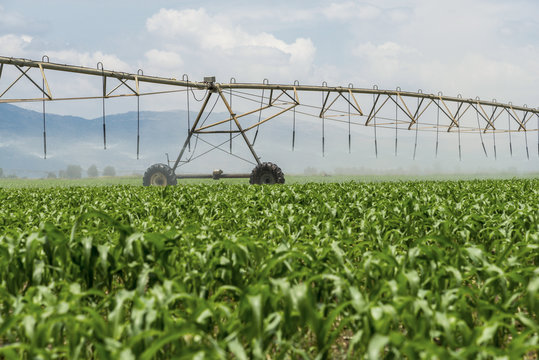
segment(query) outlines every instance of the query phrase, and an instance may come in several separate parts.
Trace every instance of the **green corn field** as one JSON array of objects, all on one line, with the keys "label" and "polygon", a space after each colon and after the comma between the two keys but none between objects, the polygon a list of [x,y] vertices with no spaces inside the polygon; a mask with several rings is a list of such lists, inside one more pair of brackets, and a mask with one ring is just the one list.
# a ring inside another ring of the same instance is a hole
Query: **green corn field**
[{"label": "green corn field", "polygon": [[11,359],[208,359],[381,359],[536,359],[539,353],[539,179],[502,180],[314,183],[270,186],[227,184],[182,185],[164,188],[129,186],[26,188],[0,188],[0,358]]}]

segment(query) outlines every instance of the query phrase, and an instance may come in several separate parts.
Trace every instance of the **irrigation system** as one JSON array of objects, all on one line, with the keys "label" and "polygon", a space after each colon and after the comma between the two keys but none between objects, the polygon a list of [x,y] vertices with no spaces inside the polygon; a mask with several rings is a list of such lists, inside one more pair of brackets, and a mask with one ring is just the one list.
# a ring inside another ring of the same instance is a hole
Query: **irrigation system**
[{"label": "irrigation system", "polygon": [[[527,157],[529,160],[531,144],[537,141],[537,152],[539,157],[539,109],[477,98],[454,97],[437,94],[403,91],[399,88],[392,90],[373,88],[357,88],[350,84],[346,86],[328,86],[325,82],[319,86],[303,85],[296,81],[292,84],[272,84],[266,79],[261,83],[237,83],[233,77],[228,83],[218,83],[214,77],[206,77],[200,82],[192,81],[184,74],[181,79],[146,76],[140,68],[137,74],[106,70],[101,62],[94,68],[53,63],[45,55],[41,61],[7,57],[0,57],[0,103],[43,102],[43,149],[45,159],[47,152],[46,119],[46,103],[52,101],[92,99],[102,99],[103,117],[103,147],[107,147],[105,103],[107,99],[130,96],[137,97],[137,160],[140,152],[140,109],[138,100],[142,96],[179,92],[186,92],[188,133],[176,159],[171,161],[167,156],[167,164],[153,164],[144,172],[143,185],[175,185],[178,178],[195,177],[223,178],[232,177],[248,177],[251,184],[266,184],[285,183],[284,174],[278,166],[270,162],[262,162],[254,148],[260,125],[285,114],[291,118],[292,150],[295,146],[296,130],[296,115],[312,117],[320,123],[322,155],[326,152],[325,132],[327,122],[338,123],[348,130],[348,148],[350,152],[352,140],[351,127],[360,126],[373,128],[374,151],[378,154],[377,129],[394,129],[395,138],[394,150],[397,154],[399,131],[415,131],[414,159],[416,152],[418,131],[436,132],[436,154],[438,150],[438,139],[441,132],[454,133],[458,138],[458,151],[461,158],[461,133],[477,133],[486,157],[488,152],[484,140],[487,136],[492,137],[493,147],[490,151],[492,156],[497,157],[496,136],[508,137],[511,153],[513,148],[513,133],[523,134]],[[221,150],[251,163],[255,166],[251,174],[225,174],[219,169],[208,175],[197,175],[175,174],[179,167],[207,153],[186,157],[186,151],[194,140],[210,144],[210,151]],[[46,75],[50,71],[74,73],[102,78],[102,92],[95,96],[85,96],[55,97]],[[39,90],[41,96],[34,98],[9,98],[5,95],[20,81],[28,81]],[[243,140],[252,156],[252,161],[232,153],[232,141],[237,137]],[[207,123],[208,117],[218,103],[225,107],[227,115],[222,119]],[[141,83],[170,86],[175,90],[153,91],[141,91]],[[227,140],[216,145],[203,139],[212,134],[227,134]],[[7,85],[2,86],[2,75],[9,67],[18,75],[8,80]],[[190,102],[196,100],[200,106],[194,119],[190,118]],[[238,100],[242,100],[242,106],[234,106]]]}]

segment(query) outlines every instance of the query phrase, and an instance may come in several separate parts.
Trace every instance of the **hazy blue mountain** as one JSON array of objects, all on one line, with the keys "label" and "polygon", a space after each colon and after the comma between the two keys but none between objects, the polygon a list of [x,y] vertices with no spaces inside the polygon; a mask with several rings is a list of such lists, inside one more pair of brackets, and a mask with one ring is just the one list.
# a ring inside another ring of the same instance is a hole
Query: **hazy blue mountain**
[{"label": "hazy blue mountain", "polygon": [[[0,131],[5,135],[11,133],[15,136],[22,136],[43,135],[43,114],[32,110],[28,110],[9,104],[0,104]],[[65,137],[65,142],[72,138],[76,138],[82,135],[96,137],[102,137],[103,121],[102,117],[94,119],[87,119],[80,117],[60,115],[45,113],[47,135],[54,137],[58,136]],[[140,112],[141,132],[149,132],[153,134],[162,132],[164,137],[171,131],[164,131],[168,126],[179,125],[174,123],[174,119],[180,119],[186,116],[186,112],[180,111],[176,112]],[[132,112],[120,114],[106,115],[106,129],[111,135],[122,134],[136,134],[137,126],[137,112]]]},{"label": "hazy blue mountain", "polygon": [[[137,112],[106,115],[107,150],[103,150],[103,117],[91,119],[73,116],[64,116],[46,113],[47,159],[43,160],[43,113],[25,109],[9,104],[0,104],[0,167],[4,169],[4,173],[16,173],[22,176],[36,177],[45,175],[47,171],[57,171],[64,168],[69,164],[80,164],[85,170],[92,164],[96,164],[100,170],[108,165],[113,165],[122,173],[141,173],[152,163],[165,162],[165,153],[169,153],[172,161],[178,154],[187,134],[187,112],[182,110],[158,112],[146,111],[140,112],[140,159],[136,161],[137,137]],[[189,165],[187,172],[210,172],[215,168],[225,168],[248,173],[253,166],[221,151],[216,150]],[[257,147],[273,153],[278,152],[280,146],[269,138],[282,139],[291,137],[290,129],[280,126],[272,127],[260,127],[260,134],[257,138]],[[233,140],[233,153],[252,161],[252,157],[240,136]],[[190,150],[197,150],[196,156],[210,149],[209,145],[193,138]],[[229,135],[207,135],[201,138],[214,144],[221,143],[229,139]],[[227,115],[215,113],[207,121],[222,120]],[[193,122],[197,114],[193,112],[189,115]],[[229,151],[229,143],[221,147]],[[248,136],[253,139],[254,129]],[[189,157],[193,154],[188,151],[185,157]],[[258,121],[255,116],[251,121]]]},{"label": "hazy blue mountain", "polygon": [[[47,159],[43,160],[43,114],[8,104],[0,104],[0,165],[6,174],[15,172],[24,176],[41,176],[48,171],[57,171],[72,163],[79,164],[85,168],[95,163],[102,169],[105,165],[112,165],[125,172],[143,171],[147,163],[133,164],[131,160],[136,157],[137,121],[137,113],[133,112],[106,116],[107,151],[103,150],[103,118],[90,119],[46,113]],[[160,162],[164,157],[164,153],[178,146],[179,138],[185,136],[186,128],[180,128],[179,119],[186,116],[186,112],[140,112],[140,144],[141,154],[153,156],[157,150],[160,154]],[[169,150],[162,151],[165,147]]]},{"label": "hazy blue mountain", "polygon": [[[274,162],[287,173],[303,173],[306,168],[314,168],[327,172],[337,170],[360,173],[403,173],[414,174],[434,172],[439,173],[466,172],[538,172],[536,157],[527,161],[525,154],[524,140],[514,136],[513,157],[502,151],[505,144],[498,143],[498,157],[495,161],[492,156],[485,158],[480,144],[474,133],[463,139],[463,161],[458,160],[458,146],[455,134],[441,134],[438,158],[434,156],[435,133],[419,133],[416,161],[412,159],[414,148],[414,131],[399,131],[399,156],[394,156],[394,141],[395,131],[390,129],[378,129],[378,159],[374,155],[373,128],[357,127],[352,129],[352,152],[348,153],[348,129],[346,124],[325,122],[325,150],[322,154],[322,134],[321,119],[297,117],[295,151],[291,151],[292,145],[292,120],[290,114],[284,114],[260,126],[255,148],[262,161]],[[137,160],[137,112],[106,115],[107,149],[103,149],[103,118],[86,119],[81,117],[46,114],[47,143],[47,160],[43,159],[43,113],[8,104],[0,104],[0,166],[7,175],[15,173],[19,176],[42,177],[49,171],[57,172],[70,164],[80,165],[85,170],[94,163],[100,171],[106,166],[113,165],[119,174],[141,174],[152,164],[166,161],[165,152],[174,162],[187,136],[187,111],[140,112],[140,156]],[[218,167],[226,172],[250,172],[253,167],[253,158],[240,135],[232,141],[233,157],[229,153],[229,134],[203,135],[200,140],[192,139],[190,152],[185,153],[184,159],[195,159],[188,164],[177,169],[177,173],[209,173]],[[228,117],[225,113],[212,113],[207,123],[222,120]],[[242,118],[243,126],[258,121],[258,115]],[[214,150],[203,156],[211,148],[205,141],[215,145],[223,143],[219,150]],[[248,132],[248,138],[253,141],[256,130]],[[192,112],[189,117],[192,123],[197,113]],[[228,124],[222,124],[221,130],[228,129]],[[492,146],[486,139],[488,150]],[[252,163],[238,159],[236,155]],[[269,115],[269,109],[263,116]]]}]

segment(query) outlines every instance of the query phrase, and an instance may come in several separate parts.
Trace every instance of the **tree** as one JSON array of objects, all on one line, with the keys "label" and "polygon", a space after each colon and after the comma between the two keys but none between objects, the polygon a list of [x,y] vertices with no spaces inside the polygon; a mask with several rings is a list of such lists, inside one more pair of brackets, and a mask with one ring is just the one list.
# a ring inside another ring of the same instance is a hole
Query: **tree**
[{"label": "tree", "polygon": [[56,179],[57,177],[55,173],[53,172],[48,172],[47,175],[47,179]]},{"label": "tree", "polygon": [[65,174],[68,179],[80,179],[82,176],[82,170],[81,166],[77,165],[68,165],[66,169],[66,173]]},{"label": "tree", "polygon": [[116,174],[115,168],[111,166],[106,166],[103,171],[103,176],[115,176]]},{"label": "tree", "polygon": [[317,169],[313,167],[309,166],[308,167],[304,169],[304,175],[311,176],[318,175],[319,173]]},{"label": "tree", "polygon": [[98,170],[96,166],[96,165],[93,164],[88,168],[87,173],[88,177],[94,178],[98,176]]},{"label": "tree", "polygon": [[4,177],[3,170],[4,169],[0,168],[0,178],[3,178]]}]

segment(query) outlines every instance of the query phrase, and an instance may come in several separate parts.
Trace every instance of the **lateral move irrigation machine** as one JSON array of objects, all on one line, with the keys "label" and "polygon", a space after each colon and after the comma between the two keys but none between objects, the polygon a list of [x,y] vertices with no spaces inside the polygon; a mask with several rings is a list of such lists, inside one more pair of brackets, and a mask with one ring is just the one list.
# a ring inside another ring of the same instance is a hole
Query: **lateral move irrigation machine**
[{"label": "lateral move irrigation machine", "polygon": [[[441,93],[433,94],[403,91],[399,88],[392,90],[356,88],[351,84],[345,87],[328,86],[325,82],[320,86],[300,85],[297,80],[292,84],[272,84],[265,80],[261,83],[237,83],[233,77],[229,83],[218,83],[214,77],[205,77],[202,82],[193,82],[185,74],[181,80],[144,75],[141,69],[136,74],[107,70],[101,62],[94,68],[53,63],[45,55],[40,62],[18,58],[0,57],[0,83],[9,67],[18,75],[8,79],[8,86],[0,90],[0,103],[43,102],[43,151],[47,157],[45,103],[52,101],[92,99],[103,99],[103,145],[106,150],[106,128],[105,99],[129,96],[137,97],[137,160],[139,156],[140,126],[140,112],[138,103],[141,96],[180,92],[186,93],[188,131],[187,136],[175,161],[170,161],[167,154],[167,164],[154,164],[147,169],[143,178],[143,184],[160,186],[175,185],[180,178],[249,178],[251,184],[268,184],[285,183],[284,174],[276,164],[269,162],[262,162],[254,147],[260,125],[286,113],[292,118],[292,149],[294,149],[296,133],[296,114],[314,118],[320,123],[322,155],[325,151],[325,126],[328,121],[340,123],[348,132],[348,149],[351,149],[351,126],[372,127],[375,151],[378,152],[377,129],[394,129],[396,154],[398,145],[398,131],[405,130],[415,132],[414,158],[417,151],[417,131],[436,132],[436,155],[438,151],[438,137],[441,132],[455,133],[459,142],[458,151],[461,158],[460,133],[477,133],[484,153],[488,156],[484,138],[491,137],[493,143],[492,154],[496,157],[496,134],[505,133],[509,140],[509,150],[513,151],[511,134],[523,134],[527,158],[530,158],[528,132],[537,133],[537,151],[539,157],[539,109],[492,101],[445,96]],[[179,167],[205,154],[212,150],[220,150],[252,163],[255,167],[250,174],[225,174],[219,169],[208,175],[189,175],[176,173]],[[54,97],[46,75],[50,71],[95,76],[102,78],[102,93],[96,96],[72,97]],[[6,93],[20,80],[28,81],[39,89],[41,96],[36,98],[5,98]],[[237,136],[244,141],[254,161],[248,160],[232,153],[232,142]],[[184,157],[194,139],[209,144],[210,150],[198,156]],[[208,117],[219,101],[226,110],[225,118],[207,124]],[[202,138],[211,134],[225,134],[227,140],[217,145],[212,144]],[[190,121],[190,98],[196,99],[201,104],[195,119]],[[150,86],[168,86],[175,90],[157,91],[153,88],[147,91],[141,90],[142,84]],[[233,106],[238,100],[242,100],[242,106]],[[222,148],[230,143],[230,152]],[[245,108],[237,112],[239,107]]]}]

